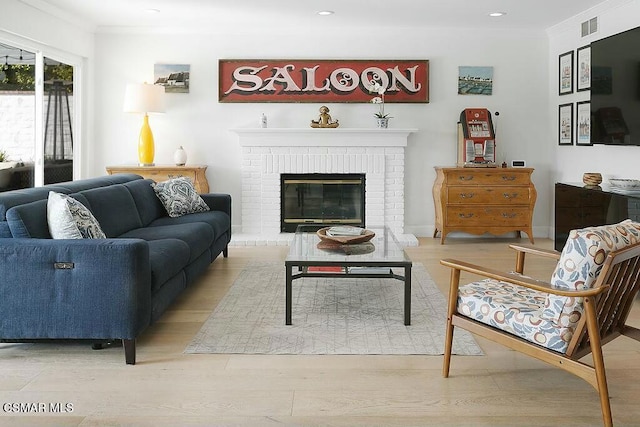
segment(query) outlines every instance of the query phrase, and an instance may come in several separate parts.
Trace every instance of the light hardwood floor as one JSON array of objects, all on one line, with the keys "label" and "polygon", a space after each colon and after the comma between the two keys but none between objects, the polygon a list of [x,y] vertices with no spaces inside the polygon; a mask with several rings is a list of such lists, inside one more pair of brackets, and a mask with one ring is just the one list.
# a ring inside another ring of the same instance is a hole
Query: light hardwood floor
[{"label": "light hardwood floor", "polygon": [[[118,425],[167,426],[252,425],[423,426],[601,426],[598,394],[587,383],[574,376],[478,338],[486,356],[453,356],[450,379],[441,377],[442,356],[313,356],[205,355],[183,354],[184,349],[250,259],[284,260],[287,247],[231,247],[228,259],[218,258],[204,277],[188,289],[159,322],[147,330],[138,342],[138,365],[125,366],[123,350],[118,347],[94,352],[88,344],[0,344],[0,404],[23,403],[71,403],[74,411],[64,414],[41,413],[30,416],[0,410],[0,425],[111,426]],[[413,261],[423,263],[442,291],[446,292],[449,271],[437,263],[442,258],[456,258],[504,269],[513,269],[515,255],[507,247],[508,239],[448,239],[446,245],[440,245],[439,239],[420,238],[420,246],[406,249]],[[615,425],[640,425],[640,344],[623,336],[604,348]],[[553,265],[548,261],[529,258],[525,272],[534,277],[549,278]],[[632,312],[631,325],[640,326],[640,306]],[[539,239],[535,245],[551,249],[551,240]]]}]

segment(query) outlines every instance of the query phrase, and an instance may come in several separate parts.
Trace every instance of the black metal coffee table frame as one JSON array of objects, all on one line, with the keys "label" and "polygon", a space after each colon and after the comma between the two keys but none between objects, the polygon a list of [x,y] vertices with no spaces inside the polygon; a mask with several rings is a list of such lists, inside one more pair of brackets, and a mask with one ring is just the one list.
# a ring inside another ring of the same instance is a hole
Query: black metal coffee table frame
[{"label": "black metal coffee table frame", "polygon": [[[325,257],[319,256],[317,250],[308,245],[307,251],[313,251],[313,254],[297,254],[293,248],[285,261],[286,280],[285,287],[286,310],[285,317],[286,325],[292,325],[292,284],[294,280],[302,278],[387,278],[394,279],[404,282],[404,325],[410,325],[411,309],[411,274],[412,262],[408,259],[390,231],[385,228],[379,230],[375,229],[377,241],[376,245],[383,246],[375,250],[381,254],[370,257],[355,255],[335,257],[329,254]],[[317,267],[341,267],[344,271],[338,272],[308,271],[310,266]],[[350,271],[354,267],[371,267],[376,269],[372,272]],[[404,275],[394,273],[392,268],[403,269]],[[304,226],[300,226],[296,234],[304,232]],[[388,268],[389,272],[379,272]]]}]

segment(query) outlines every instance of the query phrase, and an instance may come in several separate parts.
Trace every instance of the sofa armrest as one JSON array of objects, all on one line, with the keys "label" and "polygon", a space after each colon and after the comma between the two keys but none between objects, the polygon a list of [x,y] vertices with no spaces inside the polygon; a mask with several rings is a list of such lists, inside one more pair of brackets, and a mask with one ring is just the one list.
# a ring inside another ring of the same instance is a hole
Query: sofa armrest
[{"label": "sofa armrest", "polygon": [[110,338],[133,339],[149,325],[151,316],[151,275],[148,243],[139,239],[87,239],[69,240],[0,238],[0,310],[3,314],[0,320],[0,338],[10,339],[29,338]]},{"label": "sofa armrest", "polygon": [[211,210],[222,211],[228,214],[231,219],[231,197],[229,194],[215,193],[207,193],[200,195],[205,202]]}]

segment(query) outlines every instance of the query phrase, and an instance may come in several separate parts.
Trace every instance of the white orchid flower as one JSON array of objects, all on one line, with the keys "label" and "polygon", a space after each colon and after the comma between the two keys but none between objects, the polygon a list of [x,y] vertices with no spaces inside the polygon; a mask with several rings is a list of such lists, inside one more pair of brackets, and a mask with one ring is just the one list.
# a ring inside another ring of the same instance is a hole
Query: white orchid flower
[{"label": "white orchid flower", "polygon": [[370,92],[374,92],[379,93],[379,91],[382,87],[377,81],[373,81],[370,83],[369,90]]}]

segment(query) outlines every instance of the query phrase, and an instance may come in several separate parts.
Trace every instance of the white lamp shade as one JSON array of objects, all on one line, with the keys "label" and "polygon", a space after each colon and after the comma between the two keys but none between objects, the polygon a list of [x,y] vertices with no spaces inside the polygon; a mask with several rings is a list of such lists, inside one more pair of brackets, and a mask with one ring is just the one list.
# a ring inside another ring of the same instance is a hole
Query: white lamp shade
[{"label": "white lamp shade", "polygon": [[123,109],[124,112],[145,113],[154,112],[161,113],[165,112],[165,89],[163,86],[144,83],[145,84],[127,84],[125,93]]}]

